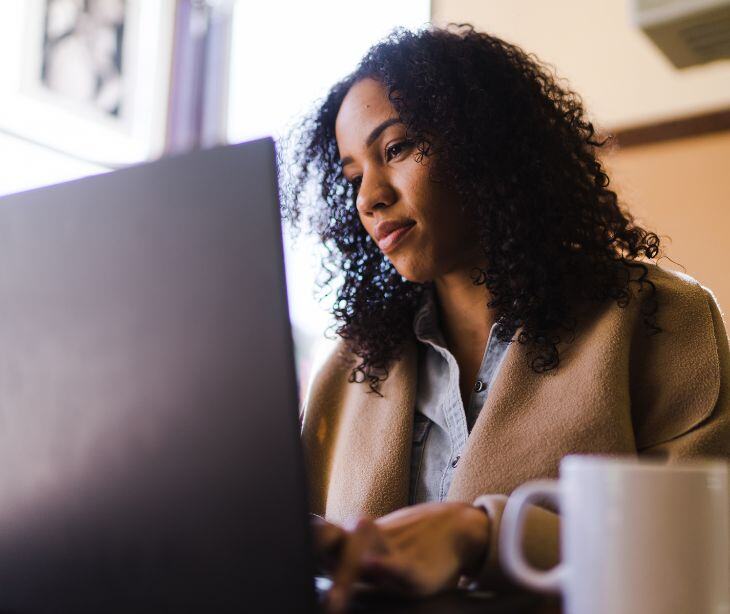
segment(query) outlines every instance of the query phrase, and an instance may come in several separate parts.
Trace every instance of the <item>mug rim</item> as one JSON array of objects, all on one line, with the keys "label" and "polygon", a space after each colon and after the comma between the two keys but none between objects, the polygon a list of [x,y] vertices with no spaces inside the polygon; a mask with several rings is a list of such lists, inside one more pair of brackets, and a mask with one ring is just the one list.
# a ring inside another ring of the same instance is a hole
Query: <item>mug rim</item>
[{"label": "mug rim", "polygon": [[613,469],[654,472],[663,471],[669,471],[681,473],[702,472],[719,472],[726,473],[728,469],[728,462],[715,458],[701,458],[685,459],[668,463],[662,459],[649,457],[645,458],[633,456],[622,456],[602,454],[568,454],[560,462],[560,473],[600,469]]}]

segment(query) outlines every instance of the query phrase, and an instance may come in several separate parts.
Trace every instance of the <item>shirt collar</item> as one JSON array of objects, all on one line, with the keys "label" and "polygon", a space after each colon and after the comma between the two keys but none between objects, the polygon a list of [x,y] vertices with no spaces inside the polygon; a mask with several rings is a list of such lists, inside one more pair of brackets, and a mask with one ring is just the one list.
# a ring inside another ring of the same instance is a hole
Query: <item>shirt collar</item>
[{"label": "shirt collar", "polygon": [[421,296],[421,301],[414,317],[413,323],[413,327],[416,338],[420,341],[432,343],[442,347],[446,346],[445,340],[440,328],[438,310],[435,289],[432,284],[428,284],[425,288]]},{"label": "shirt collar", "polygon": [[[439,314],[436,295],[435,288],[432,284],[428,284],[422,293],[420,302],[413,319],[413,329],[416,337],[419,341],[440,347],[446,349],[447,345],[440,326]],[[494,341],[496,344],[496,330],[499,324],[495,321],[490,330],[489,339],[495,337]]]}]

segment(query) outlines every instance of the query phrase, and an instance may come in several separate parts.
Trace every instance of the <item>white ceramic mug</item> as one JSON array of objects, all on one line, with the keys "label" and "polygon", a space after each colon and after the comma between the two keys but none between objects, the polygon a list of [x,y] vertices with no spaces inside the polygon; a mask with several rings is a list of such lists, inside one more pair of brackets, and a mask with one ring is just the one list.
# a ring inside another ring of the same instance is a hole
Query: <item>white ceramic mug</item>
[{"label": "white ceramic mug", "polygon": [[[503,516],[500,540],[500,557],[503,566],[515,580],[537,591],[562,592],[566,614],[729,614],[728,465],[721,461],[695,461],[672,465],[629,458],[573,455],[565,457],[560,464],[560,479],[529,482],[515,490],[509,499]],[[522,554],[523,521],[529,504],[547,500],[560,509],[562,563],[549,571],[540,571],[531,567]]]}]

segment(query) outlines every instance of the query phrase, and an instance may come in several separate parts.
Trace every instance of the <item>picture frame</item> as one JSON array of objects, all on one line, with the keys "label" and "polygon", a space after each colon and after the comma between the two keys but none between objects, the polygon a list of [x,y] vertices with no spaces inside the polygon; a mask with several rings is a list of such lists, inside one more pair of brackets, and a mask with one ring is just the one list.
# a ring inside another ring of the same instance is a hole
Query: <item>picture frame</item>
[{"label": "picture frame", "polygon": [[165,144],[176,4],[174,0],[5,0],[0,5],[0,73],[0,130],[78,158],[113,168],[150,160],[162,154]]}]

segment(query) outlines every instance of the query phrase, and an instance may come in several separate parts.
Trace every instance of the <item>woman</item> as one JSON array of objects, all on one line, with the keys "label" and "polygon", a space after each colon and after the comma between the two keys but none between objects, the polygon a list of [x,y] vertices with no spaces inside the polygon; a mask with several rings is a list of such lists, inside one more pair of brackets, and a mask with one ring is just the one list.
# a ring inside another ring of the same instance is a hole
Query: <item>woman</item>
[{"label": "woman", "polygon": [[[431,594],[469,578],[490,587],[506,583],[498,564],[499,524],[507,494],[528,479],[556,476],[559,461],[567,453],[654,454],[670,460],[697,455],[730,456],[727,340],[719,310],[711,294],[690,278],[658,269],[659,237],[637,225],[619,204],[597,155],[606,142],[597,139],[578,96],[561,85],[536,58],[495,37],[464,27],[397,32],[370,50],[354,73],[334,87],[299,135],[298,165],[285,210],[293,221],[308,220],[329,250],[330,281],[341,277],[334,308],[340,344],[313,379],[303,415],[302,433],[310,477],[313,512],[328,519],[317,523],[318,546],[335,579],[330,601],[334,611],[344,606],[354,581],[363,579],[418,595]],[[536,506],[527,522],[526,551],[535,564],[549,567],[558,557],[558,514]],[[314,202],[306,204],[312,182],[317,186]]]}]

